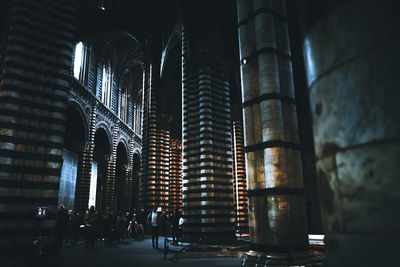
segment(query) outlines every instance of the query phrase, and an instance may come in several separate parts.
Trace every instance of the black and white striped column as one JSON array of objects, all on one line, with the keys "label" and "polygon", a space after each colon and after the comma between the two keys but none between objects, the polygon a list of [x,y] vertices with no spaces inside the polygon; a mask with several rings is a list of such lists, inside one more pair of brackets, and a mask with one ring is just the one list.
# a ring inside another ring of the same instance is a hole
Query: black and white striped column
[{"label": "black and white striped column", "polygon": [[[57,206],[66,118],[67,100],[71,67],[77,8],[76,1],[40,1],[14,0],[9,3],[7,40],[4,59],[2,63],[0,97],[0,248],[2,254],[18,252],[18,248],[31,246],[33,237],[39,234],[39,227],[43,235],[51,235]],[[37,207],[47,207],[47,216],[39,221],[35,216]]]},{"label": "black and white striped column", "polygon": [[233,190],[235,211],[236,217],[236,233],[240,235],[242,234],[246,234],[249,232],[248,227],[248,221],[247,188],[246,176],[245,157],[244,145],[243,128],[242,122],[238,121],[233,121],[233,140],[232,144],[233,162],[233,180],[234,186]]},{"label": "black and white striped column", "polygon": [[182,144],[181,140],[171,139],[170,142],[170,157],[169,172],[169,208],[171,212],[175,208],[182,209]]},{"label": "black and white striped column", "polygon": [[238,27],[240,44],[242,95],[245,137],[246,167],[248,182],[249,218],[251,249],[255,251],[276,252],[286,253],[295,250],[300,251],[308,249],[308,240],[301,158],[297,121],[292,69],[286,14],[285,1],[260,1],[238,0]]},{"label": "black and white striped column", "polygon": [[221,70],[211,61],[205,64],[198,64],[203,59],[201,54],[192,53],[189,58],[184,30],[182,36],[182,55],[183,133],[183,207],[184,229],[185,234],[204,238],[219,239],[221,235],[233,237],[234,233],[234,223],[232,165],[231,134],[229,96],[229,84],[223,78]]},{"label": "black and white striped column", "polygon": [[118,135],[119,129],[118,124],[114,125],[112,138],[113,138],[112,150],[110,155],[108,155],[107,166],[107,173],[106,175],[104,188],[103,195],[103,202],[102,209],[107,209],[105,208],[110,207],[111,211],[115,211],[115,193],[116,185],[115,187],[116,179],[116,161],[117,155]]}]

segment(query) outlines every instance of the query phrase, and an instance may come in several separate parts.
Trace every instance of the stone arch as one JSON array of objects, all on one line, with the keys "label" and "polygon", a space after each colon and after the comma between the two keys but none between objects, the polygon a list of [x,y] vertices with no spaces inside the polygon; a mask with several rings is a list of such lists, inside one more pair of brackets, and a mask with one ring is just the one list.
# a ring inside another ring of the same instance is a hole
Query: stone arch
[{"label": "stone arch", "polygon": [[103,129],[105,132],[108,139],[108,143],[110,144],[109,150],[111,153],[112,149],[113,143],[112,133],[111,135],[111,130],[108,126],[104,121],[101,121],[97,123],[95,127],[95,132],[94,130],[95,134],[99,129]]},{"label": "stone arch", "polygon": [[127,161],[130,162],[130,155],[129,150],[130,152],[130,146],[129,144],[124,137],[119,137],[118,141],[117,142],[117,147],[121,142],[124,146],[127,154],[126,155]]},{"label": "stone arch", "polygon": [[83,123],[84,132],[85,140],[87,140],[89,133],[89,122],[84,109],[80,103],[74,99],[69,99],[68,102],[68,107],[70,107],[76,111],[80,116]]},{"label": "stone arch", "polygon": [[160,71],[160,76],[162,80],[163,76],[167,60],[168,60],[172,50],[176,47],[175,46],[180,44],[181,40],[181,30],[182,26],[181,23],[177,23],[174,30],[169,39],[167,43],[167,44],[162,52],[161,64]]}]

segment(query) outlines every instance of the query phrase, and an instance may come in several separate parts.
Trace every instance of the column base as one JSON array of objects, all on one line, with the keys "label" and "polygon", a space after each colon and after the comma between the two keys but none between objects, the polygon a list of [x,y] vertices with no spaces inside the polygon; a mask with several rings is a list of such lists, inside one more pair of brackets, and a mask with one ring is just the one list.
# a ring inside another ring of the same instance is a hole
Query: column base
[{"label": "column base", "polygon": [[320,266],[324,266],[323,261],[325,256],[317,254],[311,250],[294,252],[288,253],[267,252],[255,251],[251,250],[242,257],[242,266],[266,267],[270,266],[277,267],[287,267]]}]

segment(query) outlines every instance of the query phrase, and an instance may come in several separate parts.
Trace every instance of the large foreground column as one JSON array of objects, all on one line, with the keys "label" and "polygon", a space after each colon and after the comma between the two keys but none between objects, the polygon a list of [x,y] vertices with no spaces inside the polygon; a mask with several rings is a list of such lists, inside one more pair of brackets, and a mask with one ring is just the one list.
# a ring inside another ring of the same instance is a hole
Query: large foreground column
[{"label": "large foreground column", "polygon": [[287,26],[285,1],[258,1],[238,0],[238,26],[240,45],[241,73],[246,157],[246,168],[248,184],[249,218],[251,249],[259,254],[275,255],[283,261],[288,262],[286,258],[294,256],[295,252],[308,250],[308,242],[301,158],[297,121],[292,69],[288,32]]},{"label": "large foreground column", "polygon": [[[9,5],[4,33],[6,42],[1,45],[2,52],[0,72],[0,184],[0,256],[22,253],[22,248],[31,249],[33,240],[40,234],[46,236],[52,235],[58,198],[65,130],[68,91],[70,87],[69,80],[71,68],[77,9],[77,1],[43,1],[35,2],[23,0],[6,1]],[[39,219],[35,217],[37,207],[47,207],[47,216]],[[25,260],[22,258],[14,257],[15,261]],[[27,262],[20,264],[26,266]]]},{"label": "large foreground column", "polygon": [[394,1],[353,0],[355,1],[344,1],[339,5],[333,1],[327,1],[322,11],[315,7],[313,1],[302,2],[305,28],[304,50],[308,79],[308,87],[312,111],[317,161],[318,180],[322,197],[323,217],[326,230],[327,266],[398,266],[400,210],[400,125],[399,121],[400,107],[399,74],[400,48],[398,4]]}]

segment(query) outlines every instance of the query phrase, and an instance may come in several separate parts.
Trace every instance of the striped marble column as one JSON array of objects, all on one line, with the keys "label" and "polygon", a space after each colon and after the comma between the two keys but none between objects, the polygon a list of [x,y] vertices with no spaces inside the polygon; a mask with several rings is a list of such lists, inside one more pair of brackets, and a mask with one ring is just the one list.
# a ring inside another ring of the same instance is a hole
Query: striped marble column
[{"label": "striped marble column", "polygon": [[103,195],[103,202],[102,209],[104,209],[108,207],[110,207],[111,211],[115,211],[115,199],[116,167],[117,150],[118,140],[118,135],[119,129],[118,125],[114,125],[113,133],[112,137],[113,139],[112,150],[110,155],[106,156],[107,158],[107,172],[105,180]]},{"label": "striped marble column", "polygon": [[149,160],[152,167],[149,171],[146,182],[147,183],[146,196],[146,206],[150,209],[154,207],[160,207],[167,212],[168,211],[169,179],[169,131],[163,130],[156,130],[155,138],[155,150],[154,155],[156,156],[150,159]]},{"label": "striped marble column", "polygon": [[149,67],[144,64],[143,71],[143,82],[142,89],[143,87],[142,99],[142,120],[141,124],[142,134],[142,142],[141,165],[141,172],[139,176],[139,180],[138,184],[139,190],[139,202],[142,208],[145,206],[145,177],[147,177],[148,162],[149,148],[148,144],[149,136],[149,128],[148,130],[149,122],[149,115],[150,111],[149,106],[149,84],[148,80],[149,74]]},{"label": "striped marble column", "polygon": [[183,203],[184,233],[190,236],[217,241],[226,241],[234,236],[234,225],[232,163],[230,114],[229,99],[229,84],[223,79],[222,72],[211,59],[205,63],[203,55],[192,52],[189,58],[184,30],[182,36],[182,67],[183,149]]},{"label": "striped marble column", "polygon": [[238,26],[240,45],[241,75],[243,111],[245,135],[246,167],[248,184],[250,245],[251,250],[272,253],[286,253],[294,251],[306,251],[308,246],[307,228],[300,148],[297,122],[291,58],[287,25],[285,1],[258,1],[238,0]]},{"label": "striped marble column", "polygon": [[182,211],[182,144],[181,140],[171,139],[170,142],[170,154],[169,177],[169,208],[172,212],[175,207]]},{"label": "striped marble column", "polygon": [[95,105],[93,105],[91,110],[90,117],[90,123],[89,128],[88,139],[84,145],[83,150],[78,163],[78,172],[75,195],[75,204],[74,208],[80,211],[86,211],[88,208],[89,197],[91,176],[91,171],[93,159],[95,129],[97,109]]},{"label": "striped marble column", "polygon": [[245,155],[244,146],[243,127],[242,122],[238,121],[233,121],[233,140],[232,144],[233,162],[233,181],[234,185],[233,189],[236,220],[236,233],[240,235],[242,234],[246,234],[249,232],[248,227],[248,221],[247,188],[246,176]]},{"label": "striped marble column", "polygon": [[[42,235],[51,235],[57,206],[66,118],[67,104],[74,40],[77,6],[76,1],[41,1],[15,0],[9,2],[7,36],[4,58],[1,69],[0,106],[0,224],[0,249],[2,255],[21,252],[20,247],[30,247],[33,237],[39,234],[39,227]],[[35,217],[36,207],[48,207],[47,216],[40,220]]]},{"label": "striped marble column", "polygon": [[125,170],[125,176],[123,188],[123,203],[121,203],[121,209],[124,211],[128,211],[132,210],[133,196],[133,159],[134,147],[134,143],[133,139],[132,139],[129,146],[129,160]]}]

